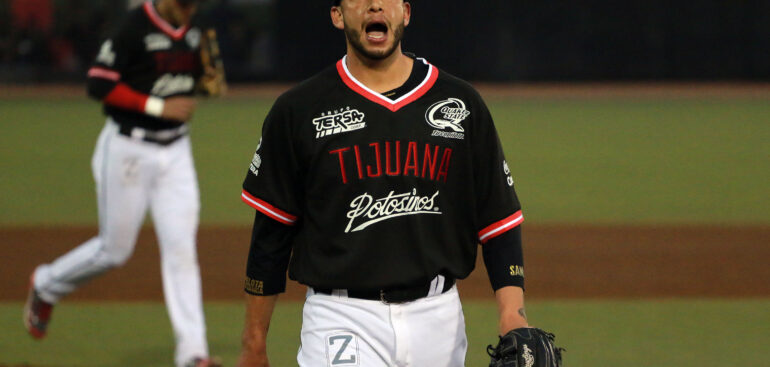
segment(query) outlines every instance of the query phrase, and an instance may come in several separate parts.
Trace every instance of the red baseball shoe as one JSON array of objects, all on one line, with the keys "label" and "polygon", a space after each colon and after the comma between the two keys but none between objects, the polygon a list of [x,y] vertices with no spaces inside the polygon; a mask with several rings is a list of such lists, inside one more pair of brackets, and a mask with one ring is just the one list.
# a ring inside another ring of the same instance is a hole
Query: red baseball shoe
[{"label": "red baseball shoe", "polygon": [[24,307],[23,320],[28,333],[35,339],[41,339],[45,337],[48,323],[49,323],[53,308],[53,304],[46,302],[40,298],[38,293],[35,289],[34,284],[34,272],[30,279],[28,298]]}]

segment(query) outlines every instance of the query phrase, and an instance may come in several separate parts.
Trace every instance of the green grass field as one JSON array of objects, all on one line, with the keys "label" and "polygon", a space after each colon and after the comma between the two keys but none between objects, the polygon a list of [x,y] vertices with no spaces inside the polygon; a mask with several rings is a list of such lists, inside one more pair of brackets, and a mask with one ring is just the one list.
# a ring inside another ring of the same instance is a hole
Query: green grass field
[{"label": "green grass field", "polygon": [[[770,123],[770,102],[754,99],[599,100],[595,99],[491,99],[490,103],[529,223],[770,225]],[[566,366],[674,366],[679,367],[768,366],[764,348],[770,341],[770,299],[752,300],[725,300],[529,301],[528,314],[535,325],[555,331],[566,353]],[[0,226],[96,225],[96,204],[89,164],[93,146],[103,123],[99,105],[84,98],[44,99],[0,99],[0,193]],[[19,303],[0,303],[0,366],[25,364],[49,367],[130,366],[171,366],[173,340],[163,304],[64,303],[57,307],[49,339],[35,344],[22,330]],[[254,212],[239,201],[240,187],[260,135],[260,125],[272,100],[228,99],[202,103],[193,124],[193,143],[201,188],[203,224],[248,224]],[[243,316],[242,302],[206,304],[211,350],[225,358],[226,366],[235,365]],[[297,346],[301,304],[280,303],[272,323],[270,349],[274,367],[292,366]],[[464,302],[470,346],[467,366],[486,366],[485,346],[492,341],[496,326],[495,304],[479,301]],[[714,271],[735,271],[739,269],[720,269],[717,263]]]},{"label": "green grass field", "polygon": [[[740,300],[594,301],[564,301],[531,302],[528,308],[530,318],[538,321],[539,326],[556,332],[558,344],[566,349],[565,358],[567,366],[607,367],[612,366],[637,367],[667,366],[688,367],[766,366],[767,327],[770,323],[770,300]],[[64,304],[56,309],[56,318],[48,339],[36,343],[24,333],[19,315],[21,304],[0,304],[0,323],[3,333],[0,343],[0,362],[11,365],[28,363],[35,366],[72,367],[169,366],[173,340],[164,307],[160,304]],[[210,348],[223,357],[226,366],[234,366],[239,351],[239,337],[243,319],[243,305],[235,303],[209,303],[206,307]],[[299,336],[301,305],[297,303],[279,303],[273,320],[268,342],[272,365],[277,367],[294,365]],[[492,303],[468,301],[464,308],[468,327],[469,349],[466,361],[469,367],[487,366],[488,362],[485,351],[486,345],[494,341],[490,330],[496,330],[496,306]]]},{"label": "green grass field", "polygon": [[[659,101],[587,100],[492,100],[490,104],[529,223],[591,223],[620,224],[681,223],[766,224],[770,222],[770,197],[766,188],[770,179],[770,103],[760,100],[663,100]],[[3,164],[0,183],[0,225],[93,224],[97,218],[90,161],[95,141],[103,122],[98,104],[82,98],[44,101],[26,99],[0,100],[0,154]],[[202,222],[212,224],[250,223],[250,210],[239,201],[240,186],[259,138],[261,123],[272,100],[233,99],[202,103],[193,124],[193,140],[202,196]]]}]

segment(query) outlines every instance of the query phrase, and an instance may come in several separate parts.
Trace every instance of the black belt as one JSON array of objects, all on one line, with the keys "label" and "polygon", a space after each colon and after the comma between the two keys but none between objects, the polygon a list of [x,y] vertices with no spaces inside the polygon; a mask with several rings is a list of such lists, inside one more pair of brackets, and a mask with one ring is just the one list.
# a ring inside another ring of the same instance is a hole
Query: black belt
[{"label": "black belt", "polygon": [[125,136],[145,141],[162,145],[169,145],[187,134],[187,129],[183,128],[172,130],[162,130],[154,131],[128,125],[124,124],[119,124],[119,133]]},{"label": "black belt", "polygon": [[[378,300],[387,303],[403,303],[413,301],[427,296],[431,289],[431,282],[426,284],[412,287],[382,290],[347,290],[347,297],[369,300]],[[455,279],[451,278],[445,278],[443,288],[441,293],[448,291],[455,283]],[[333,290],[329,288],[314,288],[313,289],[314,293],[331,295]]]}]

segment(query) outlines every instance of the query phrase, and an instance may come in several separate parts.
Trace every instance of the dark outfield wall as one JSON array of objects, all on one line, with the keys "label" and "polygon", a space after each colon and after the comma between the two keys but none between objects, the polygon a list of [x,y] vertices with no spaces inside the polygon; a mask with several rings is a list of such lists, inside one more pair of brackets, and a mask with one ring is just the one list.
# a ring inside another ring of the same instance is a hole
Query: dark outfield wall
[{"label": "dark outfield wall", "polygon": [[[404,48],[423,56],[439,66],[464,78],[476,80],[599,80],[622,79],[721,79],[770,80],[770,0],[634,0],[628,1],[606,0],[513,1],[505,0],[464,1],[458,0],[413,0],[413,21],[407,30]],[[301,79],[334,61],[344,52],[342,34],[332,28],[328,15],[329,0],[281,0],[276,2],[275,37],[275,76],[282,79]]]},{"label": "dark outfield wall", "polygon": [[[413,22],[407,29],[404,48],[463,78],[490,81],[655,80],[770,80],[770,0],[413,0]],[[307,77],[337,60],[344,52],[343,34],[332,27],[329,16],[330,0],[207,0],[201,15],[217,27],[230,81],[296,81]],[[44,33],[14,28],[8,1],[0,1],[0,82],[52,82],[66,80],[82,82],[103,37],[125,11],[125,7],[101,0],[56,0],[54,29]],[[70,56],[62,55],[67,50],[74,51]]]}]

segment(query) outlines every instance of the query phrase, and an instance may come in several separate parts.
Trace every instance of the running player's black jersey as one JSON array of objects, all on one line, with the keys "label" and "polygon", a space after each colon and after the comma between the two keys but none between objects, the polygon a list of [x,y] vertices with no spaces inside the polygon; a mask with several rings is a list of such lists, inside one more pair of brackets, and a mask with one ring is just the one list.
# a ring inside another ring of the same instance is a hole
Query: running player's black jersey
[{"label": "running player's black jersey", "polygon": [[[198,55],[201,33],[199,27],[191,26],[175,28],[159,15],[152,3],[148,1],[141,6],[131,10],[123,20],[111,33],[102,45],[93,67],[89,71],[89,77],[95,77],[123,83],[138,92],[162,98],[178,95],[193,95],[195,82],[202,72],[202,66]],[[133,111],[105,104],[104,112],[118,122],[151,130],[178,128],[179,122],[157,118],[137,111]]]},{"label": "running player's black jersey", "polygon": [[418,86],[394,101],[370,90],[348,73],[344,57],[338,63],[280,96],[265,119],[261,138],[243,186],[242,199],[260,212],[284,224],[296,226],[289,269],[290,278],[314,287],[355,289],[381,289],[427,283],[438,274],[463,279],[473,270],[478,245],[519,225],[523,219],[511,176],[490,113],[478,93],[467,83],[418,59],[428,67],[428,72]]}]

